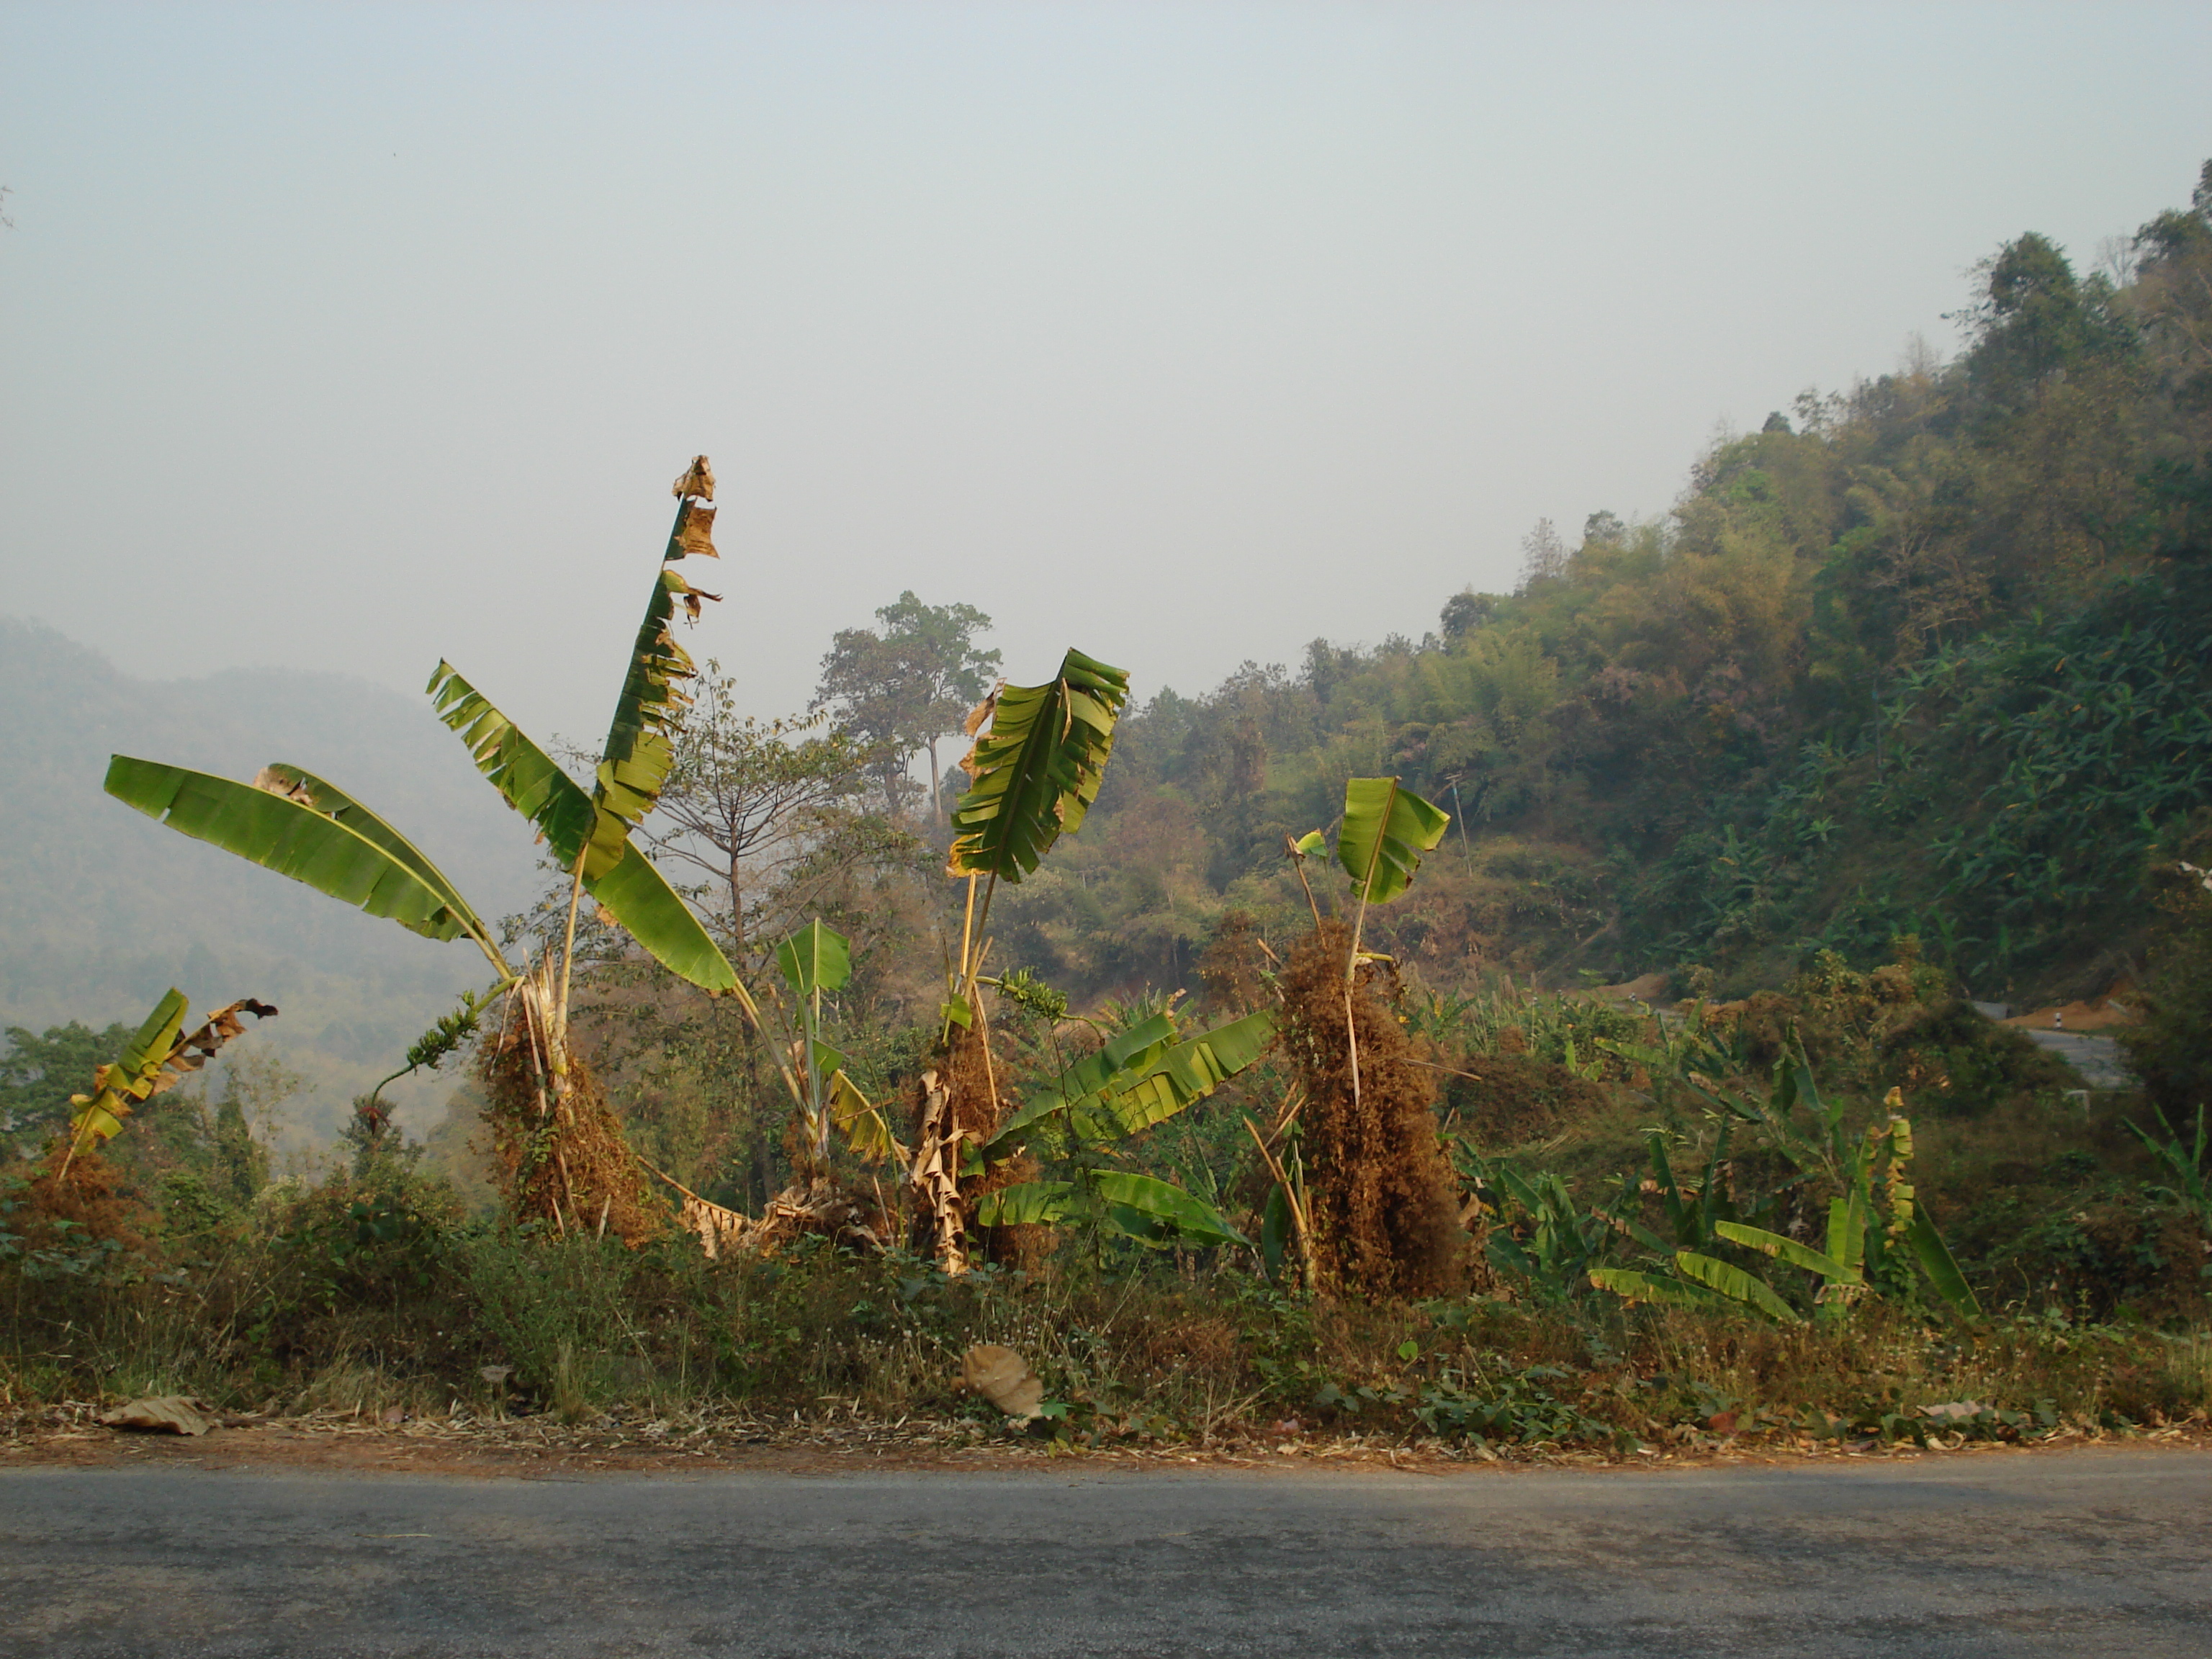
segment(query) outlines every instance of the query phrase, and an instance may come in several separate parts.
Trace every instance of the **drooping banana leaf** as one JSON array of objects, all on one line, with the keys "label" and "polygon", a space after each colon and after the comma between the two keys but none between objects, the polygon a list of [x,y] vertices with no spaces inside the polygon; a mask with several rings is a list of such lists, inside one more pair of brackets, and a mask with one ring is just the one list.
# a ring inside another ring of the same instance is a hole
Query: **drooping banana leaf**
[{"label": "drooping banana leaf", "polygon": [[277,762],[266,765],[254,781],[256,787],[272,788],[305,804],[362,836],[409,867],[428,885],[442,894],[448,908],[461,921],[463,928],[481,947],[504,977],[511,977],[490,932],[451,882],[419,848],[374,811],[329,781],[291,763]]},{"label": "drooping banana leaf", "polygon": [[[1592,1269],[1588,1275],[1592,1286],[1619,1295],[1627,1301],[1710,1310],[1725,1304],[1722,1297],[1701,1284],[1638,1270],[1610,1267]],[[1493,1243],[1501,1237],[1493,1234]]]},{"label": "drooping banana leaf", "polygon": [[1262,1010],[1183,1041],[1173,1042],[1175,1025],[1168,1014],[1154,1015],[1124,1031],[1060,1074],[1013,1115],[987,1146],[987,1152],[999,1153],[1042,1120],[1063,1110],[1079,1115],[1098,1106],[1112,1113],[1111,1133],[1132,1135],[1183,1110],[1260,1058],[1274,1038],[1273,1013]]},{"label": "drooping banana leaf", "polygon": [[875,1163],[887,1158],[905,1161],[906,1149],[897,1141],[881,1110],[867,1100],[842,1066],[830,1072],[828,1081],[829,1109],[833,1122],[844,1133],[852,1150],[865,1161]]},{"label": "drooping banana leaf", "polygon": [[1978,1320],[1983,1316],[1978,1303],[1924,1206],[1917,1208],[1907,1234],[1918,1261],[1937,1294],[1957,1312],[1966,1318]]},{"label": "drooping banana leaf", "polygon": [[1055,679],[1042,686],[1000,688],[992,705],[988,725],[962,763],[972,781],[951,816],[954,836],[947,866],[950,875],[987,874],[1016,884],[1035,867],[1060,834],[1077,831],[1097,792],[1128,694],[1128,674],[1070,649]]},{"label": "drooping banana leaf", "polygon": [[472,931],[475,916],[441,874],[423,875],[412,860],[404,858],[357,829],[293,796],[169,764],[118,755],[112,757],[103,786],[108,794],[184,833],[429,938],[445,941],[471,932],[505,973],[485,937]]},{"label": "drooping banana leaf", "polygon": [[1702,1285],[1737,1303],[1747,1305],[1787,1326],[1804,1323],[1801,1316],[1761,1280],[1730,1264],[1685,1249],[1677,1253],[1674,1261],[1677,1271],[1685,1278]]},{"label": "drooping banana leaf", "polygon": [[569,868],[591,842],[584,865],[584,887],[648,954],[679,976],[710,992],[728,992],[750,1012],[754,1002],[715,942],[649,860],[629,841],[626,828],[613,813],[595,808],[591,798],[536,744],[449,665],[441,661],[428,688],[441,719],[466,743],[479,769],[514,808],[538,827],[556,860]]},{"label": "drooping banana leaf", "polygon": [[[1250,1242],[1212,1206],[1187,1190],[1156,1178],[1121,1170],[1105,1170],[1090,1177],[1094,1189],[1105,1201],[1121,1229],[1133,1237],[1152,1237],[1156,1242],[1184,1243],[1197,1246],[1248,1245]],[[1133,1215],[1150,1225],[1144,1231],[1133,1223]]]},{"label": "drooping banana leaf", "polygon": [[1402,787],[1395,778],[1354,778],[1347,781],[1343,818],[1336,848],[1339,861],[1353,881],[1355,893],[1369,904],[1385,904],[1407,890],[1419,864],[1420,854],[1437,847],[1449,824],[1449,817],[1416,793]]},{"label": "drooping banana leaf", "polygon": [[1718,1222],[1713,1230],[1718,1237],[1796,1266],[1836,1284],[1852,1285],[1863,1283],[1863,1274],[1843,1262],[1781,1235],[1741,1223]]}]

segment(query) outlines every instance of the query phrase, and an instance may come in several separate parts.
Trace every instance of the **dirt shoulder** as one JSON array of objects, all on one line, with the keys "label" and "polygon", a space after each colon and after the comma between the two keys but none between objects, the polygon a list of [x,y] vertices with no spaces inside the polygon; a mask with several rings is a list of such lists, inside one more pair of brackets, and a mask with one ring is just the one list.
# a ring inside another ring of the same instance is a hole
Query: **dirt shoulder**
[{"label": "dirt shoulder", "polygon": [[1437,1474],[1548,1468],[1620,1469],[1912,1460],[1933,1457],[2051,1455],[2087,1447],[2212,1450],[2212,1426],[2196,1423],[2118,1433],[2067,1428],[2014,1443],[1931,1435],[1929,1444],[1840,1442],[1777,1431],[1748,1436],[1704,1434],[1623,1455],[1539,1446],[1486,1448],[1424,1437],[1408,1443],[1392,1436],[1281,1432],[1230,1435],[1206,1443],[1073,1444],[957,1421],[872,1423],[853,1416],[790,1423],[732,1414],[677,1419],[631,1417],[567,1425],[550,1418],[383,1422],[329,1413],[284,1418],[234,1413],[201,1437],[121,1431],[97,1424],[97,1405],[70,1402],[0,1416],[0,1468],[170,1466],[350,1474],[416,1473],[468,1478],[578,1480],[629,1474],[687,1474],[724,1470],[812,1475],[870,1471],[1065,1471],[1073,1463],[1103,1468],[1394,1471]]}]

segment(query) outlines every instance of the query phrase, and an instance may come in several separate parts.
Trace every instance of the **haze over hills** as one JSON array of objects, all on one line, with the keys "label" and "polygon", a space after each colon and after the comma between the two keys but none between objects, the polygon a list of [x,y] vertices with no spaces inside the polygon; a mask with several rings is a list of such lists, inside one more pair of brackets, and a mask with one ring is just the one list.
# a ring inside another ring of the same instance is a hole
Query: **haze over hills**
[{"label": "haze over hills", "polygon": [[[168,830],[105,795],[100,785],[111,752],[167,760],[244,780],[279,758],[309,768],[367,800],[426,849],[487,916],[511,914],[528,902],[538,868],[531,831],[477,775],[461,744],[434,719],[427,702],[340,675],[240,669],[185,681],[141,678],[45,625],[0,617],[0,699],[12,714],[0,734],[0,760],[13,784],[0,854],[0,1027],[133,1022],[173,983],[200,1010],[250,994],[277,1004],[283,1013],[250,1041],[305,1078],[308,1088],[291,1109],[295,1130],[323,1139],[342,1122],[351,1095],[373,1083],[461,988],[483,981],[483,960],[467,944],[427,941]],[[425,1103],[450,1085],[435,1081],[402,1090],[402,1115],[420,1124]]]}]

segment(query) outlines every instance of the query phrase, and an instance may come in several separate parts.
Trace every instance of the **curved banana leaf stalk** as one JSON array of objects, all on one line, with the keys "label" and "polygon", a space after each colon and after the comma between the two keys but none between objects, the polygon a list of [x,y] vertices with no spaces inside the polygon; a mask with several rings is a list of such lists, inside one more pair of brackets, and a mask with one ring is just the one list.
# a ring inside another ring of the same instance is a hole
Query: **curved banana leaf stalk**
[{"label": "curved banana leaf stalk", "polygon": [[155,1007],[116,1061],[96,1068],[94,1094],[72,1096],[71,1141],[59,1173],[65,1176],[71,1162],[88,1140],[106,1141],[117,1134],[136,1105],[170,1088],[204,1066],[228,1041],[243,1033],[242,1015],[252,1015],[258,1020],[276,1017],[277,1008],[253,999],[242,999],[219,1010],[188,1035],[182,1030],[189,1004],[182,994],[173,987]]},{"label": "curved banana leaf stalk", "polygon": [[169,764],[118,755],[112,757],[103,786],[106,793],[174,829],[428,938],[447,941],[466,933],[505,979],[512,975],[484,925],[441,872],[384,821],[337,790],[294,767],[265,768],[258,787]]},{"label": "curved banana leaf stalk", "polygon": [[628,838],[626,827],[614,812],[604,810],[540,748],[448,664],[441,661],[428,688],[440,718],[466,743],[479,770],[513,807],[539,829],[556,860],[572,869],[581,856],[584,888],[658,961],[681,977],[709,991],[732,994],[757,1018],[752,999],[714,941],[657,869]]},{"label": "curved banana leaf stalk", "polygon": [[1060,835],[1077,831],[1097,796],[1128,691],[1128,673],[1069,649],[1054,681],[1033,687],[1000,687],[987,707],[988,724],[961,764],[972,781],[951,816],[954,836],[947,866],[949,875],[985,875],[1017,884],[1033,870]]}]

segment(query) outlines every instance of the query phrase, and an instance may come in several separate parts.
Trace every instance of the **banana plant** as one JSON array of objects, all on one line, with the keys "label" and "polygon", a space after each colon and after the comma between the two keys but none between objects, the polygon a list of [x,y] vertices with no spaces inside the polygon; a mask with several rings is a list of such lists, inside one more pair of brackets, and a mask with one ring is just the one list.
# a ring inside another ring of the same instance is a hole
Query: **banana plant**
[{"label": "banana plant", "polygon": [[816,919],[777,946],[779,970],[793,996],[798,1029],[791,1046],[797,1066],[784,1068],[785,1079],[797,1105],[806,1140],[817,1165],[827,1165],[832,1127],[843,1133],[854,1152],[870,1162],[905,1156],[884,1117],[848,1075],[845,1054],[823,1038],[822,999],[843,988],[851,979],[849,940]]},{"label": "banana plant", "polygon": [[88,1143],[112,1139],[136,1106],[175,1085],[206,1064],[228,1041],[244,1033],[243,1015],[261,1020],[277,1016],[276,1007],[248,997],[221,1008],[189,1033],[183,1029],[189,1006],[182,993],[172,987],[153,1009],[116,1061],[96,1067],[93,1093],[74,1095],[70,1144],[57,1177],[65,1176],[72,1163]]},{"label": "banana plant", "polygon": [[1275,1017],[1264,1010],[1181,1040],[1172,1013],[1159,1012],[1109,1039],[1100,1049],[1068,1066],[1016,1112],[983,1148],[985,1157],[1010,1155],[1030,1138],[1055,1143],[1070,1170],[1069,1178],[1017,1183],[985,1196],[977,1211],[982,1225],[1084,1224],[1147,1243],[1204,1245],[1249,1243],[1212,1206],[1185,1189],[1162,1180],[1111,1167],[1128,1139],[1187,1109],[1260,1058],[1274,1040]]},{"label": "banana plant", "polygon": [[[733,969],[689,908],[628,835],[656,800],[672,757],[670,726],[684,701],[678,682],[693,672],[690,661],[670,629],[679,606],[695,619],[709,595],[692,587],[669,566],[689,555],[712,556],[712,471],[701,456],[674,487],[679,503],[592,787],[587,793],[448,664],[441,661],[428,688],[441,718],[463,738],[480,769],[509,805],[535,823],[564,867],[574,871],[556,1017],[565,1019],[568,961],[578,896],[585,890],[651,955],[677,975],[709,992],[732,994],[757,1013]],[[399,830],[337,787],[294,764],[272,763],[247,784],[162,763],[116,755],[106,776],[106,793],[178,830],[433,939],[470,938],[507,989],[520,981],[490,930],[451,880]]]},{"label": "banana plant", "polygon": [[[1820,1283],[1814,1297],[1815,1319],[1824,1322],[1841,1322],[1858,1299],[1886,1291],[1910,1291],[1916,1267],[1936,1297],[1964,1318],[1979,1319],[1982,1310],[1928,1212],[1918,1201],[1909,1176],[1914,1144],[1898,1089],[1884,1100],[1889,1115],[1847,1146],[1842,1164],[1844,1191],[1829,1201],[1825,1249],[1820,1249],[1738,1219],[1711,1219],[1710,1236],[1811,1273]],[[1802,1323],[1802,1317],[1766,1281],[1698,1249],[1676,1250],[1669,1275],[1613,1267],[1592,1270],[1591,1283],[1630,1300],[1711,1307],[1732,1304],[1753,1309],[1780,1324]]]},{"label": "banana plant", "polygon": [[[1351,1079],[1355,1108],[1362,1096],[1359,1057],[1352,1000],[1353,983],[1358,965],[1370,958],[1362,950],[1364,921],[1369,905],[1389,903],[1408,890],[1424,854],[1438,845],[1450,823],[1449,816],[1392,777],[1348,779],[1334,852],[1335,859],[1351,879],[1358,908],[1345,967],[1343,995]],[[1291,845],[1290,849],[1304,882],[1304,860],[1322,852],[1327,844],[1323,832],[1316,830]]]},{"label": "banana plant", "polygon": [[964,729],[975,742],[960,763],[970,783],[953,811],[947,874],[968,880],[958,958],[948,974],[940,1040],[948,1054],[968,1045],[980,1056],[988,1099],[964,1114],[951,1084],[956,1067],[924,1073],[917,1146],[908,1178],[930,1218],[940,1263],[950,1273],[965,1263],[958,1243],[965,1224],[959,1188],[963,1121],[998,1122],[1000,1099],[980,987],[992,899],[1000,880],[1016,885],[1034,870],[1060,835],[1079,830],[1097,794],[1128,694],[1128,673],[1070,648],[1053,681],[1031,687],[998,686],[969,716]]}]

